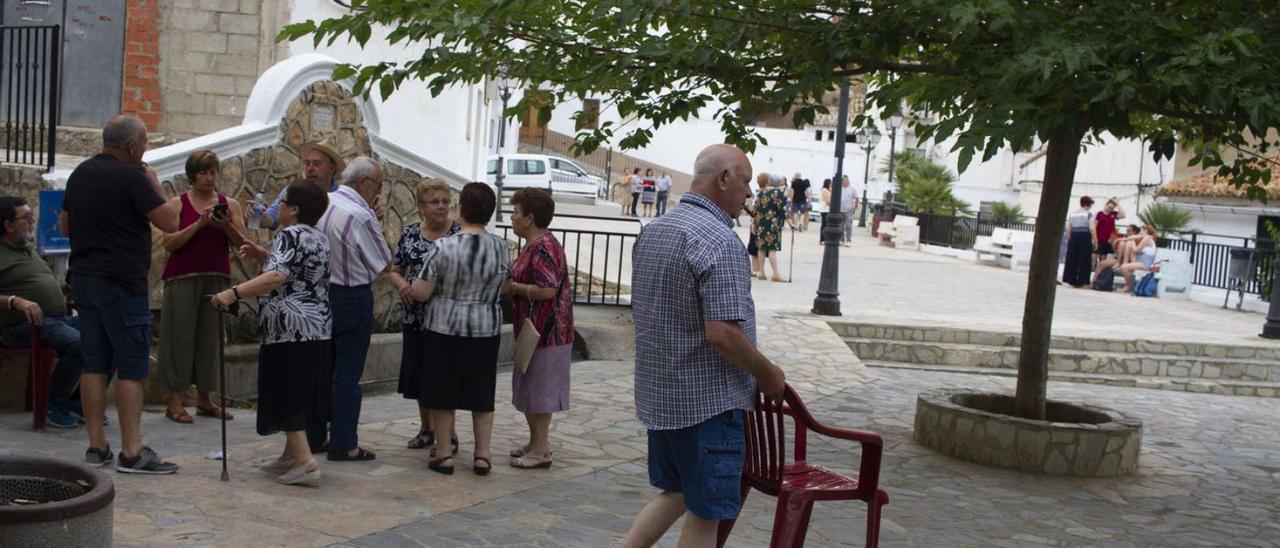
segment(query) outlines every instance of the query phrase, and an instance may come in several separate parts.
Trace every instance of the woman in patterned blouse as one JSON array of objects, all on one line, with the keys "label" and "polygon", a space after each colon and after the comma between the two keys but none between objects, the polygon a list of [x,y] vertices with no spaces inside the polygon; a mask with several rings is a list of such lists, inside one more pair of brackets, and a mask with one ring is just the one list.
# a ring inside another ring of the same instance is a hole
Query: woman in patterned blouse
[{"label": "woman in patterned blouse", "polygon": [[473,470],[476,475],[487,475],[491,469],[490,439],[492,434],[497,357],[502,316],[499,298],[511,280],[507,240],[485,231],[496,205],[496,196],[488,184],[474,182],[466,185],[461,192],[459,210],[462,227],[459,233],[438,243],[435,255],[411,286],[409,293],[417,302],[426,302],[424,355],[432,358],[424,361],[419,403],[432,409],[437,456],[429,460],[429,469],[445,474],[453,474],[453,455],[440,450],[441,442],[452,436],[456,410],[471,410],[474,435]]},{"label": "woman in patterned blouse", "polygon": [[282,431],[287,435],[282,456],[260,466],[283,484],[317,484],[320,478],[318,464],[311,454],[304,431],[310,418],[327,419],[329,413],[332,370],[331,330],[332,318],[329,305],[330,251],[328,236],[314,226],[329,206],[327,193],[310,183],[301,180],[288,186],[279,211],[278,223],[284,228],[278,232],[271,253],[250,241],[239,249],[241,257],[265,262],[258,276],[214,295],[210,300],[218,310],[227,311],[240,300],[257,296],[262,340],[258,364],[259,406],[256,425],[258,433],[263,436]]},{"label": "woman in patterned blouse", "polygon": [[[437,241],[458,233],[460,225],[449,218],[451,191],[443,179],[431,178],[418,183],[415,190],[418,211],[422,221],[405,226],[396,249],[393,265],[389,273],[389,280],[398,291],[402,301],[402,354],[398,390],[407,399],[418,400],[424,356],[422,350],[425,334],[425,303],[414,302],[410,294],[410,287],[424,266],[435,254]],[[433,446],[435,438],[431,420],[431,409],[419,403],[420,431],[408,441],[407,448],[416,449]],[[458,445],[456,436],[451,441],[455,453]]]},{"label": "woman in patterned blouse", "polygon": [[514,370],[512,380],[513,405],[526,416],[530,433],[529,442],[509,453],[511,466],[519,468],[546,468],[552,465],[552,453],[549,446],[548,433],[553,413],[567,410],[569,406],[570,366],[574,335],[572,304],[573,289],[569,280],[564,247],[548,229],[554,215],[555,204],[550,195],[540,189],[528,188],[518,191],[512,198],[511,224],[516,234],[528,241],[513,266],[511,290],[513,301],[515,334],[518,339],[527,317],[541,336],[526,371]]}]

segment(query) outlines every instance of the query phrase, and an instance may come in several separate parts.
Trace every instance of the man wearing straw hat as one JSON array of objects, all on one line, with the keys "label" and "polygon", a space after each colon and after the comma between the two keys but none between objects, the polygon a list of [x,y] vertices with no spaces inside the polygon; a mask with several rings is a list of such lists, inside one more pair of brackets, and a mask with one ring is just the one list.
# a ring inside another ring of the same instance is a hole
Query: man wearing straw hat
[{"label": "man wearing straw hat", "polygon": [[[304,176],[305,180],[312,182],[327,192],[332,192],[338,189],[337,175],[345,169],[345,162],[328,139],[317,142],[307,142],[300,145],[299,153],[304,162]],[[262,213],[261,226],[265,228],[274,229],[277,225],[277,217],[280,206],[280,201],[284,196],[284,188],[269,208]]]}]

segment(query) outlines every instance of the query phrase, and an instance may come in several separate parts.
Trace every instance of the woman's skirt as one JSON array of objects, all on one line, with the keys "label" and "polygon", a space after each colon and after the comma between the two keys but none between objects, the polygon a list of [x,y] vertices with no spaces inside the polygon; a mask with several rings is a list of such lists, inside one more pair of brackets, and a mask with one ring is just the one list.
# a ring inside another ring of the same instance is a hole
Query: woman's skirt
[{"label": "woman's skirt", "polygon": [[525,413],[554,413],[569,409],[570,367],[572,352],[572,343],[558,346],[539,348],[535,350],[526,372],[522,374],[516,367],[512,377],[513,404],[518,411]]},{"label": "woman's skirt", "polygon": [[309,421],[323,423],[329,421],[332,374],[332,340],[266,344],[260,347],[258,367],[259,400],[256,426],[259,435],[269,435],[281,431],[288,432],[305,430]]},{"label": "woman's skirt", "polygon": [[406,399],[418,400],[420,396],[422,373],[424,366],[424,358],[423,347],[425,343],[426,332],[407,325],[402,325],[402,355],[397,390]]},{"label": "woman's skirt", "polygon": [[493,412],[496,387],[496,369],[499,341],[499,336],[485,337],[469,337],[446,335],[427,330],[424,339],[423,355],[431,358],[424,361],[418,399],[420,406],[440,410],[467,410],[479,412]]},{"label": "woman's skirt", "polygon": [[1063,276],[1063,283],[1078,287],[1089,285],[1092,268],[1092,263],[1091,259],[1093,254],[1092,237],[1089,231],[1071,231],[1068,241]]},{"label": "woman's skirt", "polygon": [[157,356],[156,378],[162,386],[170,390],[185,390],[194,383],[201,392],[217,391],[218,367],[218,311],[208,304],[208,295],[215,294],[228,288],[230,284],[227,276],[220,274],[199,274],[165,280],[159,329],[164,335],[159,346]]},{"label": "woman's skirt", "polygon": [[642,203],[647,204],[651,204],[655,203],[656,199],[656,191],[650,187],[646,187],[642,192]]}]

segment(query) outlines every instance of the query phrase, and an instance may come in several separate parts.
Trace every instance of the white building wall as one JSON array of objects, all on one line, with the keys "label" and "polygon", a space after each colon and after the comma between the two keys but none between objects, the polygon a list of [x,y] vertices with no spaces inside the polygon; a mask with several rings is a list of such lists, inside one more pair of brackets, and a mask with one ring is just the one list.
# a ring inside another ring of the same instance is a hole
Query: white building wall
[{"label": "white building wall", "polygon": [[[432,97],[425,84],[418,81],[409,81],[384,102],[375,88],[369,98],[379,112],[382,136],[456,173],[474,180],[484,180],[484,166],[500,109],[496,89],[480,85],[447,87],[439,96]],[[403,46],[392,46],[379,39],[390,31],[385,27],[375,27],[372,37],[363,49],[354,41],[339,39],[330,46],[313,47],[311,40],[303,39],[289,43],[289,56],[315,51],[331,56],[342,62],[359,63],[408,60],[416,57],[417,51]],[[329,0],[293,0],[290,16],[292,22],[326,19],[342,15],[347,9]],[[514,152],[518,123],[511,119],[508,123],[506,144],[509,151]],[[511,102],[519,100],[518,89]]]}]

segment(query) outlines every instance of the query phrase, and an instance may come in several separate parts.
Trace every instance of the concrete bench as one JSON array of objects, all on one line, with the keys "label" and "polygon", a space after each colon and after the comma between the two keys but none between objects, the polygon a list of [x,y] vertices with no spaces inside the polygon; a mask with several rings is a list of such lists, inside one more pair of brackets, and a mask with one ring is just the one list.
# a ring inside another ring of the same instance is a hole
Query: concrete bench
[{"label": "concrete bench", "polygon": [[882,224],[879,228],[879,241],[881,245],[899,248],[919,249],[919,229],[917,216],[897,215],[891,224],[887,225]]},{"label": "concrete bench", "polygon": [[980,236],[976,238],[973,249],[978,261],[1008,259],[1011,270],[1022,271],[1028,270],[1034,236],[1034,232],[1001,228],[994,228],[991,236]]}]

